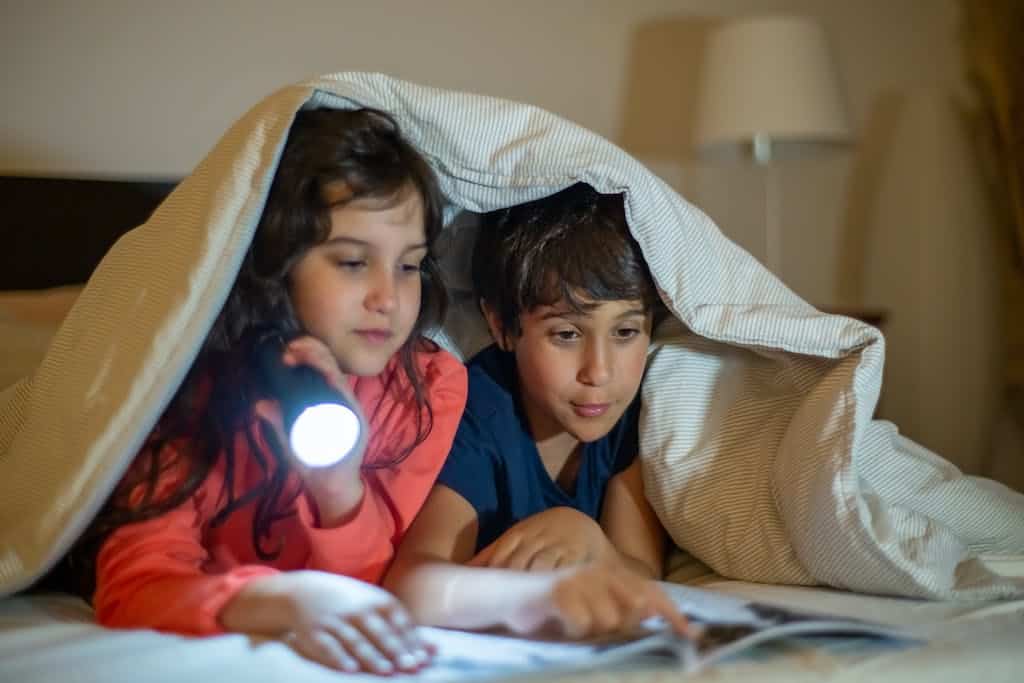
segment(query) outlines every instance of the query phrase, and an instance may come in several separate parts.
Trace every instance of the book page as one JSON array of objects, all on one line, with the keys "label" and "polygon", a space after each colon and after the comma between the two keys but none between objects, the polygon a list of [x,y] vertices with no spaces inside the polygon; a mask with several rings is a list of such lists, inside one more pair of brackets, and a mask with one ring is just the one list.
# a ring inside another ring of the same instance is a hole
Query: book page
[{"label": "book page", "polygon": [[908,632],[899,628],[850,618],[794,610],[691,587],[672,584],[665,589],[701,635],[694,639],[683,638],[670,631],[662,619],[647,619],[636,632],[616,637],[581,642],[524,638],[500,633],[473,633],[435,628],[423,629],[424,637],[438,646],[438,663],[451,676],[452,672],[469,677],[483,673],[514,673],[568,671],[611,667],[626,662],[638,666],[646,660],[653,664],[677,666],[688,672],[697,671],[768,641],[784,638],[811,636],[853,636],[913,641]]}]

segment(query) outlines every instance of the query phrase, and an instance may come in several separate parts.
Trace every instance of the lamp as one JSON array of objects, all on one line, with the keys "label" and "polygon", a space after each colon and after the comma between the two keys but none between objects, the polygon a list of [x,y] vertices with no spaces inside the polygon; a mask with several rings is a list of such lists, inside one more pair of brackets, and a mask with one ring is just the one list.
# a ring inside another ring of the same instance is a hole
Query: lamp
[{"label": "lamp", "polygon": [[365,445],[364,420],[356,402],[352,397],[331,387],[319,372],[307,365],[289,366],[282,361],[285,344],[284,336],[274,331],[261,334],[254,347],[254,356],[257,366],[271,393],[280,403],[285,429],[293,454],[304,464],[314,467],[328,467],[363,449]]},{"label": "lamp", "polygon": [[850,136],[843,105],[824,31],[816,22],[803,17],[758,17],[730,21],[711,32],[707,42],[697,107],[695,136],[697,147],[705,156],[713,156],[728,149],[745,151],[765,172],[765,264],[778,275],[781,267],[782,241],[778,192],[770,164],[786,150],[812,151],[824,144],[844,143]]}]

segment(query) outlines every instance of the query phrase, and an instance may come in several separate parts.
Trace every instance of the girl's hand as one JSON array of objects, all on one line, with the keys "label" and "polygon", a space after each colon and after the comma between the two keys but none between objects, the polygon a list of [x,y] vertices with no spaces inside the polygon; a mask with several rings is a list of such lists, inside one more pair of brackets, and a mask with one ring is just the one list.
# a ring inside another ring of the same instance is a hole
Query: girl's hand
[{"label": "girl's hand", "polygon": [[221,622],[230,630],[274,633],[304,657],[333,669],[346,672],[363,671],[382,675],[418,671],[432,658],[433,648],[421,639],[405,609],[390,593],[378,587],[352,578],[316,571],[298,571],[283,573],[251,581],[221,612]]},{"label": "girl's hand", "polygon": [[547,585],[532,599],[525,600],[507,620],[507,624],[513,631],[523,634],[534,634],[553,626],[565,636],[578,639],[629,633],[648,617],[663,617],[674,631],[685,636],[690,635],[690,627],[687,620],[654,580],[639,577],[624,567],[612,565],[591,565],[553,572],[544,578]]},{"label": "girl's hand", "polygon": [[605,562],[617,558],[617,553],[596,521],[575,509],[567,507],[554,507],[521,521],[510,528],[495,541],[478,553],[468,564],[474,566],[534,571],[543,571],[587,564]]},{"label": "girl's hand", "polygon": [[[362,464],[363,452],[353,453],[335,464],[327,467],[309,467],[291,454],[279,407],[274,401],[261,401],[256,404],[256,413],[271,424],[277,434],[279,440],[291,456],[292,465],[302,478],[306,488],[316,503],[322,528],[341,525],[361,501],[364,491],[360,470]],[[329,348],[317,338],[307,335],[293,340],[286,346],[281,360],[288,366],[307,365],[320,373],[332,388],[350,395],[347,377],[340,369],[337,362]]]}]

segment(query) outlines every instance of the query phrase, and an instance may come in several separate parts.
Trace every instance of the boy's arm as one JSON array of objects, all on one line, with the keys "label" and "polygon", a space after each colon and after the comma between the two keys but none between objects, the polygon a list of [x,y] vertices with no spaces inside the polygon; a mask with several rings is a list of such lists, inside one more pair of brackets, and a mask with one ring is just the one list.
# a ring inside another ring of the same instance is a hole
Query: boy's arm
[{"label": "boy's arm", "polygon": [[645,495],[640,461],[638,457],[632,464],[609,481],[600,517],[600,525],[624,562],[629,568],[649,578],[662,579],[665,541],[665,532]]},{"label": "boy's arm", "polygon": [[452,489],[442,484],[436,484],[400,545],[395,559],[382,582],[383,587],[395,594],[418,622],[433,625],[466,628],[480,628],[497,625],[496,615],[504,613],[495,608],[494,600],[500,592],[495,590],[493,572],[461,566],[474,555],[478,530],[477,512],[468,501]]},{"label": "boy's arm", "polygon": [[397,556],[382,585],[396,595],[420,623],[454,628],[477,629],[502,626],[521,634],[532,634],[552,625],[571,637],[587,637],[627,631],[649,616],[662,616],[680,633],[687,633],[687,622],[657,584],[614,565],[592,564],[555,571],[527,572],[453,564],[469,559],[475,546],[477,517],[471,505],[451,488],[437,484],[403,542]]}]

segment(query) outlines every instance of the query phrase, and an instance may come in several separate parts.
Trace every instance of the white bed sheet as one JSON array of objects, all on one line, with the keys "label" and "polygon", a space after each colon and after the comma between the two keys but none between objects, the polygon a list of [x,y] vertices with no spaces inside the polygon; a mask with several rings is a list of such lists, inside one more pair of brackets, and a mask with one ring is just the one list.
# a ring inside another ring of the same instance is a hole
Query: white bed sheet
[{"label": "white bed sheet", "polygon": [[[983,604],[936,602],[859,595],[830,589],[763,585],[704,575],[693,583],[742,597],[922,628],[932,637],[924,646],[852,640],[772,645],[686,679],[722,683],[760,681],[823,681],[834,683],[861,680],[884,681],[973,683],[1022,680],[1024,672],[1024,600]],[[381,679],[371,676],[340,675],[303,660],[278,641],[257,641],[241,635],[190,638],[147,631],[111,631],[95,624],[91,610],[83,601],[67,595],[20,595],[0,600],[0,681],[24,683],[126,683],[140,681],[165,683],[235,680],[251,682],[294,681],[314,683]],[[460,640],[459,652],[444,651],[439,663],[409,680],[507,680],[520,678],[490,664],[489,654],[469,637]],[[683,673],[666,662],[642,661],[603,671],[538,676],[545,680],[658,682],[681,679]]]}]

